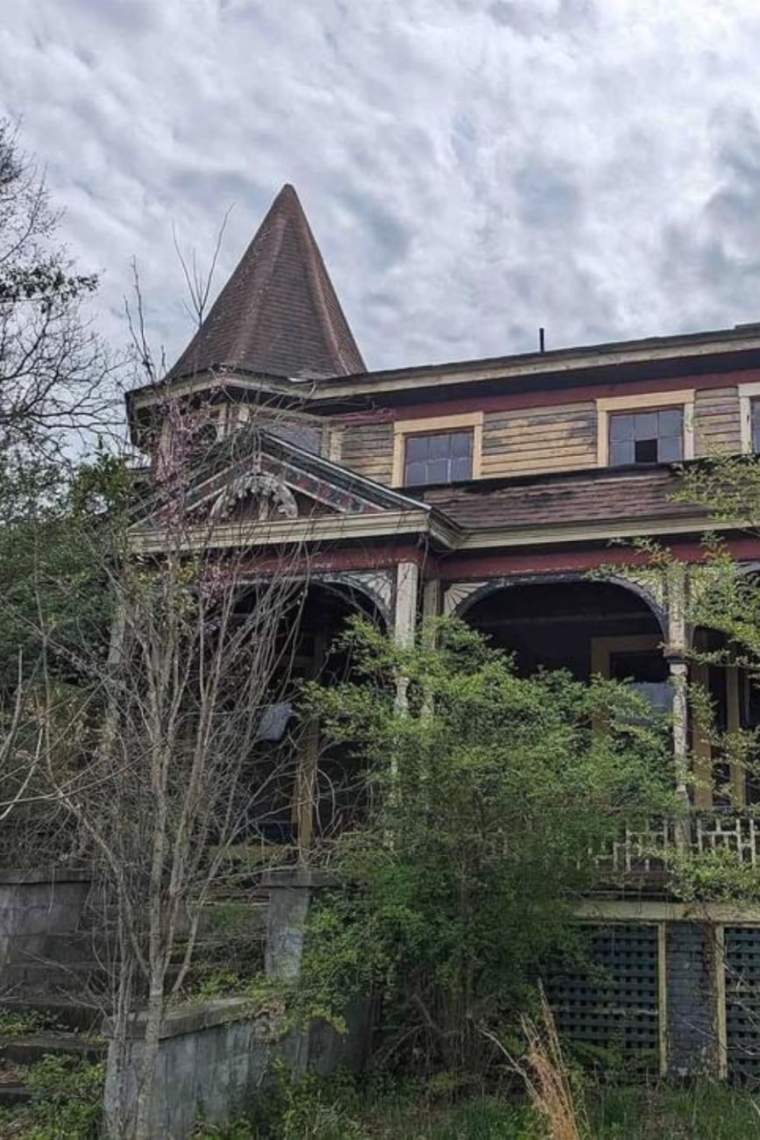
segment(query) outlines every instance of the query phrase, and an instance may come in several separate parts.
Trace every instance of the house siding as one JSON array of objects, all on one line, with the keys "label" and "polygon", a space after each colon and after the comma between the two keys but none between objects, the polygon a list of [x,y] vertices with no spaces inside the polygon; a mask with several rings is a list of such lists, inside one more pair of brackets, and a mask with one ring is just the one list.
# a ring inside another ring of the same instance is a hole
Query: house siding
[{"label": "house siding", "polygon": [[596,465],[596,415],[594,402],[586,402],[491,413],[484,417],[482,472],[484,477],[586,468]]},{"label": "house siding", "polygon": [[731,452],[736,453],[741,451],[740,421],[740,407],[737,387],[696,390],[695,398],[695,449],[697,455],[709,455],[718,452]]},{"label": "house siding", "polygon": [[[595,400],[485,412],[483,423],[481,477],[515,476],[587,469],[597,466],[597,414]],[[341,425],[333,430],[332,457],[358,473],[384,484],[390,484],[393,474],[393,424],[388,421]],[[698,389],[695,394],[694,413],[695,455],[700,456],[741,450],[739,399],[737,387]]]},{"label": "house siding", "polygon": [[393,428],[391,423],[370,423],[345,426],[342,434],[340,463],[362,475],[383,484],[390,484],[392,476],[393,452]]}]

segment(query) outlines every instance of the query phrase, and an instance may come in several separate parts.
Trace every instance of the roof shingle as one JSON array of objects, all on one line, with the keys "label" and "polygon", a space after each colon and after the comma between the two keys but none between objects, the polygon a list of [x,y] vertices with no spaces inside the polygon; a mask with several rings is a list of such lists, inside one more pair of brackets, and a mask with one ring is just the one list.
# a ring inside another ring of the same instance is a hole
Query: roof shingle
[{"label": "roof shingle", "polygon": [[365,365],[339,302],[318,247],[294,188],[286,184],[277,196],[263,222],[201,326],[169,374],[169,378],[191,375],[224,366],[291,378],[325,378],[365,371]]},{"label": "roof shingle", "polygon": [[475,483],[459,486],[445,486],[415,489],[416,493],[464,528],[498,528],[571,523],[615,521],[626,519],[662,517],[670,519],[693,517],[701,512],[691,504],[672,501],[671,496],[680,483],[677,474],[669,468],[658,468],[643,471],[629,470],[570,473],[528,482],[513,479],[500,486],[480,487]]}]

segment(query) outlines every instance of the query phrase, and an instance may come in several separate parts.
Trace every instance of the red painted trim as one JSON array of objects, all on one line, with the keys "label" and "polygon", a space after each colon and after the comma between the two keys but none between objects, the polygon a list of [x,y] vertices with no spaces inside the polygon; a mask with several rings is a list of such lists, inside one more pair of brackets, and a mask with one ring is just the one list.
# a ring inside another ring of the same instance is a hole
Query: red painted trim
[{"label": "red painted trim", "polygon": [[564,390],[553,389],[544,391],[506,393],[490,396],[468,397],[451,400],[436,400],[432,389],[430,402],[402,407],[382,408],[336,417],[336,422],[348,425],[391,422],[398,420],[425,418],[478,411],[490,412],[545,407],[619,396],[650,394],[694,388],[701,389],[733,387],[741,383],[760,381],[760,368],[723,373],[712,373],[657,380],[644,380],[582,386]]},{"label": "red painted trim", "polygon": [[305,579],[314,574],[322,572],[394,568],[399,562],[414,562],[421,566],[425,561],[425,550],[417,545],[399,544],[373,548],[361,547],[319,551],[307,557],[291,560],[287,558],[264,557],[246,562],[235,563],[235,572],[241,575],[276,572],[294,576],[303,575]]},{"label": "red painted trim", "polygon": [[[617,546],[593,549],[526,551],[507,551],[469,556],[455,556],[441,560],[440,570],[442,578],[447,582],[486,579],[513,575],[567,572],[583,573],[607,565],[644,565],[650,560],[646,554],[629,548]],[[725,545],[736,560],[743,561],[760,560],[760,540],[748,538],[725,541]],[[686,562],[703,562],[708,555],[699,541],[662,543],[679,559]]]}]

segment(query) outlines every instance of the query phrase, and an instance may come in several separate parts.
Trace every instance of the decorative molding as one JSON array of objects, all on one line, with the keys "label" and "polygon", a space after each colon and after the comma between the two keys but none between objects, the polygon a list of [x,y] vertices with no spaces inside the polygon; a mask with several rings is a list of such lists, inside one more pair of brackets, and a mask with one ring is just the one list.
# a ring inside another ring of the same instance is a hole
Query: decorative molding
[{"label": "decorative molding", "polygon": [[456,614],[463,602],[484,587],[491,583],[485,581],[478,581],[474,582],[458,582],[450,583],[446,588],[443,599],[443,615],[448,616]]},{"label": "decorative molding", "polygon": [[257,512],[256,516],[259,521],[268,521],[271,517],[281,516],[286,519],[296,519],[298,515],[298,507],[294,496],[285,483],[273,475],[254,470],[234,478],[218,493],[209,511],[209,519],[228,519],[235,507],[243,500],[250,497],[257,501]]},{"label": "decorative molding", "polygon": [[693,414],[695,395],[695,389],[668,392],[658,392],[627,396],[600,398],[596,399],[597,421],[597,464],[601,467],[609,467],[609,416],[610,412],[636,411],[682,405],[684,410],[683,433],[683,460],[694,459],[694,418]]},{"label": "decorative molding", "polygon": [[479,411],[470,413],[425,418],[413,420],[394,421],[394,443],[391,485],[395,487],[404,486],[404,467],[406,439],[411,435],[423,435],[469,428],[473,429],[472,477],[477,478],[481,475],[482,463],[482,443],[484,412]]},{"label": "decorative molding", "polygon": [[392,569],[379,569],[362,571],[358,570],[335,573],[321,573],[313,575],[313,581],[337,585],[360,593],[375,605],[387,627],[391,626],[395,575]]}]

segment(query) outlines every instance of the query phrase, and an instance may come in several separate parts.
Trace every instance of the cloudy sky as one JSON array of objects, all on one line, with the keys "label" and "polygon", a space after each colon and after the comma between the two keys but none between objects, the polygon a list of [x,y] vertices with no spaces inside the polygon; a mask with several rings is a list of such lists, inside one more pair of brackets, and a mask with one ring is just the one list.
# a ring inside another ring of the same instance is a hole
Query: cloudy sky
[{"label": "cloudy sky", "polygon": [[172,235],[207,260],[224,212],[232,206],[216,284],[232,269],[276,192],[285,180],[296,185],[368,365],[381,367],[523,351],[535,347],[537,326],[546,325],[549,347],[760,321],[760,5],[754,0],[285,0],[2,0],[0,100],[7,114],[22,117],[24,144],[44,163],[55,201],[66,210],[61,233],[83,268],[102,272],[99,321],[114,343],[126,340],[121,312],[133,255],[139,264],[154,341],[176,355],[189,329]]}]

